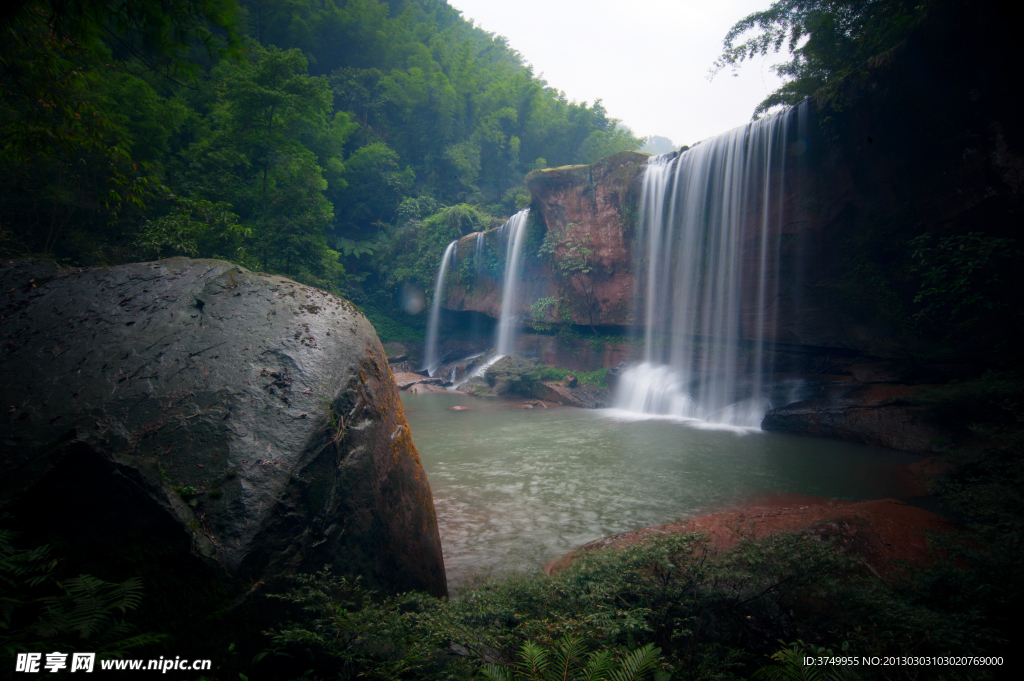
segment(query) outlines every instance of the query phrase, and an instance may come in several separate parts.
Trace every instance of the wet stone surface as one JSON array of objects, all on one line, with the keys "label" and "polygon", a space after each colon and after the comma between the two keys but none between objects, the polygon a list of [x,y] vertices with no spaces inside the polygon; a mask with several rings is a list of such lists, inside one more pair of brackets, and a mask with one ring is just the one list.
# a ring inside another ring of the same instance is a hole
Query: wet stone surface
[{"label": "wet stone surface", "polygon": [[[186,551],[222,566],[230,574],[257,581],[330,564],[337,572],[359,572],[381,587],[447,592],[431,492],[409,430],[387,359],[371,323],[348,301],[279,276],[257,274],[222,261],[178,259],[105,268],[61,270],[50,264],[19,260],[0,269],[0,355],[5,380],[0,390],[6,415],[0,447],[0,505],[4,510],[45,509],[58,524],[71,514],[87,517],[94,498],[125,499],[117,517],[136,517],[174,529]],[[81,492],[72,509],[57,498],[41,503],[70,473],[81,469],[110,471]]]}]

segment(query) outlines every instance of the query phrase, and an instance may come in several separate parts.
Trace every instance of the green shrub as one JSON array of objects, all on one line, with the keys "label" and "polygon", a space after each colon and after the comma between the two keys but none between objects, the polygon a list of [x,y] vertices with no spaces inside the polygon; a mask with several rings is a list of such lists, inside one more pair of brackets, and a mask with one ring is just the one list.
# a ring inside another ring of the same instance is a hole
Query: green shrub
[{"label": "green shrub", "polygon": [[364,305],[361,309],[372,324],[382,343],[394,341],[403,342],[423,342],[425,337],[424,320],[418,317],[414,317],[396,312],[389,316],[389,315],[375,307]]},{"label": "green shrub", "polygon": [[[779,641],[797,641],[802,648],[842,650],[856,656],[978,654],[990,649],[994,637],[980,625],[980,613],[969,597],[936,599],[934,586],[913,587],[914,580],[888,585],[875,577],[860,561],[813,534],[787,533],[741,542],[733,551],[712,560],[704,536],[696,534],[655,537],[648,544],[579,553],[572,564],[550,576],[516,574],[460,591],[449,602],[414,593],[382,598],[354,582],[325,573],[298,578],[297,586],[285,599],[305,609],[306,620],[277,628],[271,635],[276,650],[293,654],[305,652],[345,678],[473,678],[482,671],[492,678],[521,678],[530,661],[564,659],[570,645],[575,662],[585,666],[600,656],[618,666],[641,650],[661,649],[663,669],[684,678],[750,677],[772,654],[779,663]],[[949,671],[936,667],[914,669],[924,678],[934,678]]]}]

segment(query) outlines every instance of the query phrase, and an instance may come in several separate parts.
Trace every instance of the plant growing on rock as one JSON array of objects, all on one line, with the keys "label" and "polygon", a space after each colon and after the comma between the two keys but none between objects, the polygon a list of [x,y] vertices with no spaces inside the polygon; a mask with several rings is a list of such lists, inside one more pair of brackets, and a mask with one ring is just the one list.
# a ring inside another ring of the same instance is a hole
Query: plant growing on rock
[{"label": "plant growing on rock", "polygon": [[536,367],[535,363],[519,357],[505,357],[492,364],[486,371],[484,376],[488,384],[493,387],[495,393],[500,395],[511,392],[530,394],[534,380],[534,375]]},{"label": "plant growing on rock", "polygon": [[595,291],[593,255],[594,236],[588,231],[577,233],[574,229],[579,223],[569,223],[563,232],[547,231],[538,253],[553,258],[559,274],[572,282],[572,287],[580,294],[582,311],[587,315],[592,331],[597,333],[594,323],[594,313],[598,306]]},{"label": "plant growing on rock", "polygon": [[557,310],[559,302],[558,298],[550,296],[538,300],[530,306],[531,315],[535,323],[542,323],[547,317],[550,310]]},{"label": "plant growing on rock", "polygon": [[1008,300],[1014,297],[1004,290],[1009,271],[1018,266],[1024,252],[1014,247],[1015,240],[984,235],[978,232],[942,237],[936,242],[930,233],[922,235],[910,241],[913,264],[910,270],[919,277],[920,288],[912,302],[921,306],[914,319],[949,329],[951,334],[962,334],[977,330],[982,323],[997,324],[1008,322],[1021,326],[1022,315],[1019,305],[1012,307]]}]

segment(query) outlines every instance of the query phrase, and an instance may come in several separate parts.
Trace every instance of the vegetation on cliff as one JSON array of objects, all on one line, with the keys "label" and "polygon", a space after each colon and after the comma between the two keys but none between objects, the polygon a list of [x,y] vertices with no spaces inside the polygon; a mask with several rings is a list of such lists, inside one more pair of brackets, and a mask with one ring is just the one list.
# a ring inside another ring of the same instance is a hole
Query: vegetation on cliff
[{"label": "vegetation on cliff", "polygon": [[[862,347],[869,355],[902,357],[923,364],[958,364],[976,378],[989,369],[1019,368],[1022,356],[1015,348],[1024,324],[1023,252],[1018,235],[1019,181],[1020,143],[1007,129],[1020,107],[1018,92],[1003,85],[1014,76],[1013,25],[1005,5],[971,5],[960,0],[778,0],[765,10],[749,15],[731,27],[713,72],[736,67],[756,56],[787,49],[791,60],[775,68],[787,81],[756,108],[755,118],[775,107],[807,100],[816,123],[800,134],[800,202],[839,237],[829,244],[828,258],[836,265],[824,287],[830,306],[849,309],[872,330]],[[807,234],[795,238],[797,252],[815,238]],[[946,194],[959,199],[937,201]]]}]

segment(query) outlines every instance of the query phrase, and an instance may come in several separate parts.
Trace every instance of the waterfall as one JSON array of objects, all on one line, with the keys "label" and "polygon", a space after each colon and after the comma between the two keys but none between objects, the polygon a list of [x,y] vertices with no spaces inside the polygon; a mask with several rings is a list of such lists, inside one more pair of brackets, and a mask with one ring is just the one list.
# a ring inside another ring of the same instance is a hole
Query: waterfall
[{"label": "waterfall", "polygon": [[477,233],[475,242],[474,263],[476,274],[478,275],[484,270],[484,260],[486,241],[485,232],[481,231]]},{"label": "waterfall", "polygon": [[437,341],[440,311],[445,275],[448,267],[449,261],[453,259],[454,252],[459,240],[455,240],[448,245],[442,258],[436,280],[430,313],[423,369],[433,376],[439,364],[439,359],[437,351]]},{"label": "waterfall", "polygon": [[623,373],[616,392],[615,407],[630,411],[692,418],[738,426],[758,427],[768,406],[763,383],[766,328],[774,328],[783,190],[786,154],[801,154],[806,145],[795,150],[787,149],[787,137],[804,104],[707,140],[682,153],[650,158],[642,178],[637,240],[637,270],[645,279],[638,289],[644,304],[644,362]]},{"label": "waterfall", "polygon": [[516,296],[523,245],[529,214],[529,207],[512,216],[499,230],[503,232],[507,239],[506,259],[502,297],[496,343],[496,351],[498,355],[514,355],[517,322],[515,310],[517,300]]}]

